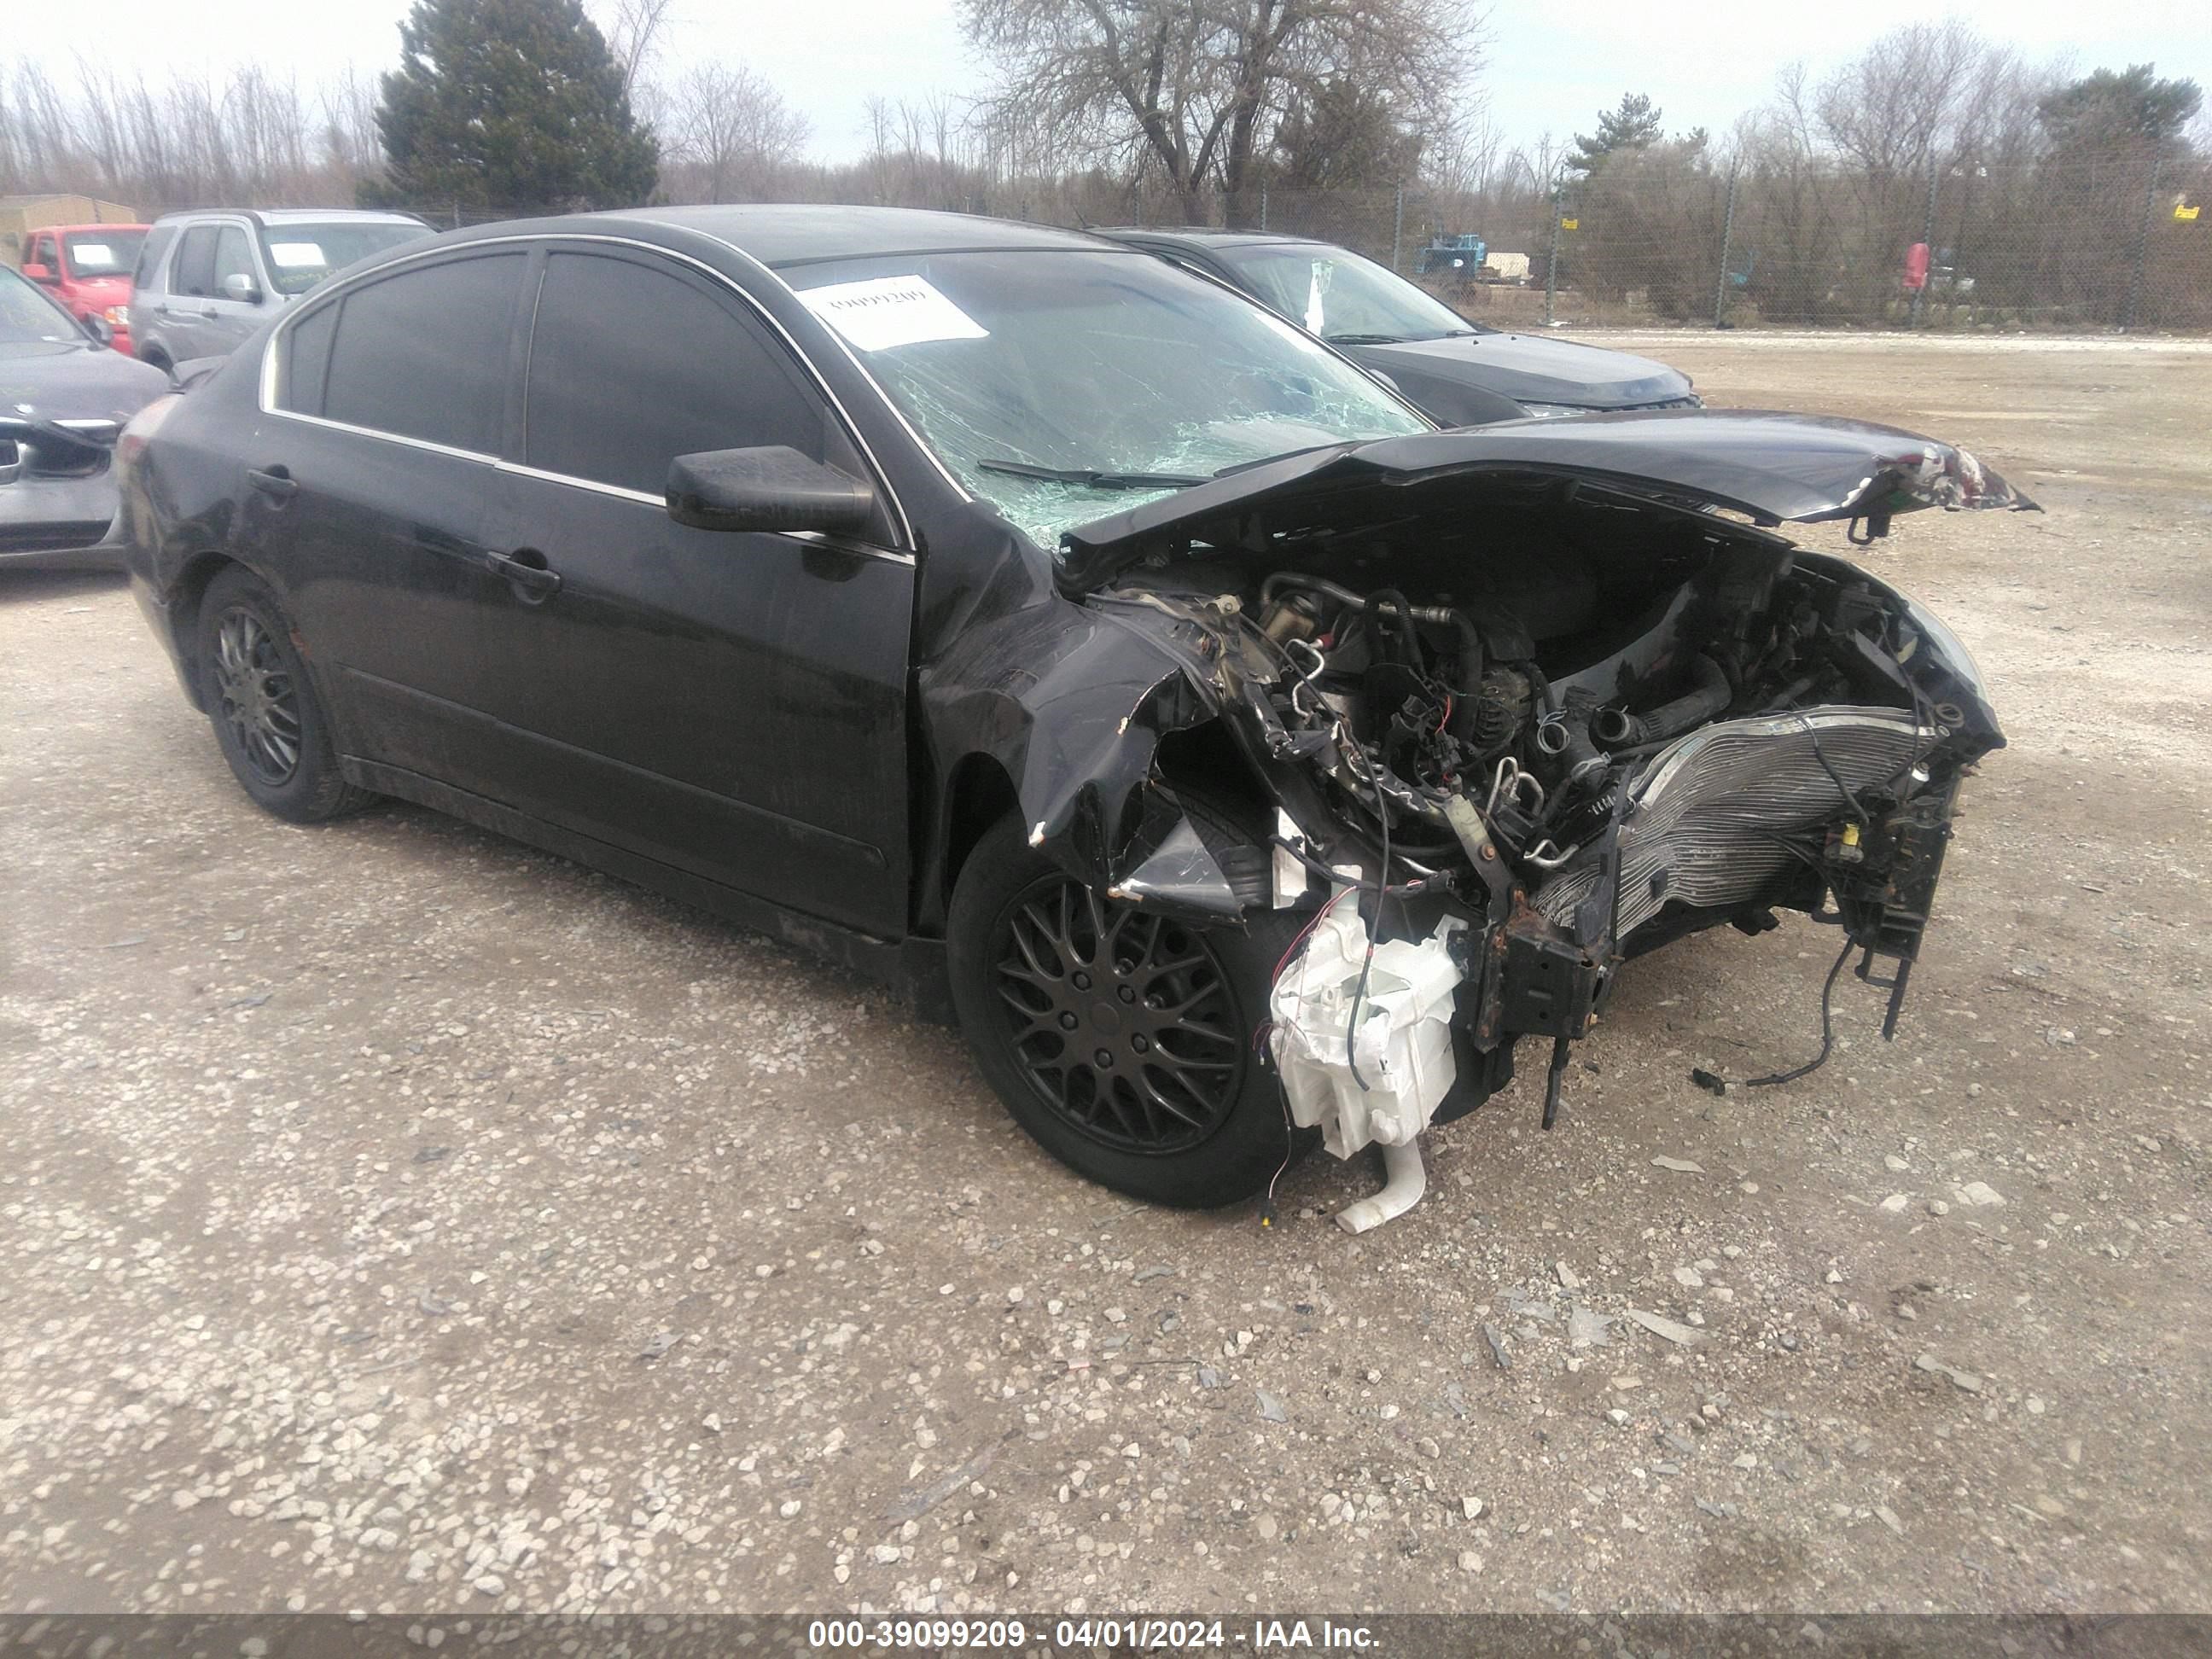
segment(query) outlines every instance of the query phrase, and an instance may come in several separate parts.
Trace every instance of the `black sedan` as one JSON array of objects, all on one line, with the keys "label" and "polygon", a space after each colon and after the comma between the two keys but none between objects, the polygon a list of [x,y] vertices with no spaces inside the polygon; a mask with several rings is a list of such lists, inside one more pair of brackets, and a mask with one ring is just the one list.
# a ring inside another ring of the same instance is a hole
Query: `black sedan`
[{"label": "black sedan", "polygon": [[1562,338],[1507,332],[1469,321],[1412,282],[1342,246],[1306,239],[1242,231],[1147,228],[1097,233],[1171,260],[1245,291],[1390,381],[1441,425],[1461,426],[1528,417],[1546,418],[1606,410],[1698,407],[1689,378],[1658,362]]},{"label": "black sedan", "polygon": [[0,568],[114,563],[120,549],[103,545],[118,510],[111,452],[125,422],[168,389],[163,373],[107,349],[112,336],[103,318],[80,322],[57,301],[15,270],[0,266]]},{"label": "black sedan", "polygon": [[313,823],[389,794],[431,805],[678,896],[891,981],[965,1030],[983,1073],[1030,1133],[1080,1172],[1147,1200],[1214,1205],[1254,1194],[1308,1144],[1387,1149],[1393,1183],[1343,1219],[1371,1225],[1419,1192],[1418,1135],[1503,1087],[1522,1036],[1550,1040],[1553,1084],[1625,958],[1692,930],[1832,905],[1845,945],[1907,966],[1917,952],[1962,769],[2002,740],[1971,660],[1939,622],[1876,579],[1775,533],[1783,520],[1852,519],[1869,536],[1909,509],[2027,505],[1961,451],[1889,429],[1796,416],[1682,411],[1443,431],[1323,344],[1234,293],[1131,250],[1030,225],[891,210],[753,207],[656,210],[483,227],[411,246],[331,281],[193,389],[142,415],[121,445],[133,589],[244,790],[272,813]]}]

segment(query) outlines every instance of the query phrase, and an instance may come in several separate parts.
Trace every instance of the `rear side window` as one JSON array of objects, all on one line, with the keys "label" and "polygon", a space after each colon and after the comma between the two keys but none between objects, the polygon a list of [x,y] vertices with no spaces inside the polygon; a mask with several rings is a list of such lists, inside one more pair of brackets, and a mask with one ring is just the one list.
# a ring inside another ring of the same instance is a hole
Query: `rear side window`
[{"label": "rear side window", "polygon": [[144,291],[157,287],[157,274],[162,260],[177,235],[177,227],[172,226],[156,226],[148,235],[140,252],[133,276],[133,287]]},{"label": "rear side window", "polygon": [[556,252],[548,259],[536,313],[526,394],[526,464],[535,468],[661,495],[672,459],[683,453],[763,445],[786,445],[813,459],[860,470],[816,391],[803,381],[785,352],[701,283],[659,266],[614,257]]},{"label": "rear side window", "polygon": [[345,294],[338,311],[323,393],[323,414],[332,420],[488,455],[497,453],[501,435],[510,334],[526,256],[520,252],[447,261],[370,282]]},{"label": "rear side window", "polygon": [[297,413],[320,416],[324,411],[325,377],[339,306],[322,306],[288,328],[283,336],[284,358],[278,407]]},{"label": "rear side window", "polygon": [[210,297],[215,293],[214,270],[217,227],[211,225],[196,225],[186,228],[176,259],[171,287],[173,292],[188,296]]}]

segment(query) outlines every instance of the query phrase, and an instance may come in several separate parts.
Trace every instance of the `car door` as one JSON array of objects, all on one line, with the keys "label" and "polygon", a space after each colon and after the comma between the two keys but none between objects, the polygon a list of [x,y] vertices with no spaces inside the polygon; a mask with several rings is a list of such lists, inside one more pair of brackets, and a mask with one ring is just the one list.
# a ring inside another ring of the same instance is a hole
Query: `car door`
[{"label": "car door", "polygon": [[555,246],[543,259],[525,374],[522,431],[488,531],[492,547],[543,568],[558,588],[512,586],[486,605],[482,648],[493,666],[498,719],[517,736],[507,785],[510,803],[563,826],[852,927],[896,937],[905,926],[908,867],[907,669],[915,567],[884,520],[866,538],[707,532],[676,524],[664,508],[668,463],[679,453],[780,444],[865,478],[867,468],[817,383],[740,295],[713,273],[644,251]]},{"label": "car door", "polygon": [[481,788],[492,696],[477,628],[483,611],[505,587],[484,564],[480,538],[517,369],[526,251],[468,248],[353,283],[301,310],[271,337],[276,368],[270,415],[253,434],[240,543],[279,585],[312,661],[329,684],[344,751],[466,788]]},{"label": "car door", "polygon": [[[242,343],[267,317],[274,301],[255,258],[252,236],[244,224],[226,222],[216,227],[212,289],[205,301],[197,356],[227,356]],[[252,298],[241,300],[225,289],[225,279],[242,276],[249,284]]]},{"label": "car door", "polygon": [[204,346],[210,299],[214,290],[216,246],[219,227],[212,222],[187,225],[170,263],[164,290],[155,295],[149,309],[155,333],[173,364],[210,355]]}]

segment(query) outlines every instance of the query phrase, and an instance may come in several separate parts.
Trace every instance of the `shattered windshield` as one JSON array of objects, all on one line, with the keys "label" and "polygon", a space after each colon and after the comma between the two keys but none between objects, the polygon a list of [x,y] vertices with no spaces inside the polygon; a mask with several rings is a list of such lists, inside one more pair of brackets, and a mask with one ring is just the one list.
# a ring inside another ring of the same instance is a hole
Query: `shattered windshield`
[{"label": "shattered windshield", "polygon": [[958,481],[1049,549],[1064,530],[1208,479],[1221,470],[1313,447],[1428,431],[1429,424],[1382,386],[1257,307],[1142,253],[1029,249],[911,255],[818,264],[784,272],[804,301],[847,339]]},{"label": "shattered windshield", "polygon": [[1343,249],[1322,244],[1263,244],[1222,248],[1219,252],[1243,283],[1271,307],[1301,323],[1310,332],[1342,343],[1376,343],[1431,339],[1480,331],[1423,289],[1382,266]]}]

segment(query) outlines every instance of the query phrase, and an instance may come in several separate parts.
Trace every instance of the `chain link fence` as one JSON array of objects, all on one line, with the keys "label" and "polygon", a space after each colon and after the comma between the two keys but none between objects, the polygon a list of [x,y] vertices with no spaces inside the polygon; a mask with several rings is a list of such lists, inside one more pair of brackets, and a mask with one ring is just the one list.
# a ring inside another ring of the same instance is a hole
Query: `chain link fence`
[{"label": "chain link fence", "polygon": [[[1789,170],[1746,164],[1640,167],[1633,155],[1547,198],[1485,202],[1419,188],[1363,191],[1254,191],[1234,218],[1220,198],[1206,198],[1202,221],[1339,242],[1433,288],[1477,321],[1505,324],[2055,330],[2212,330],[2212,214],[2197,212],[2212,191],[2212,167],[2191,154],[2145,147],[2010,165],[1966,164],[1885,175],[1808,167]],[[1146,223],[1182,218],[1181,203],[1164,203]]]},{"label": "chain link fence", "polygon": [[[799,179],[777,198],[933,208],[1078,227],[1204,224],[1309,237],[1346,246],[1428,286],[1472,319],[1503,327],[1667,326],[1907,328],[1983,331],[2212,330],[2212,215],[2197,212],[2212,190],[2212,165],[2187,149],[2144,144],[2010,163],[1953,164],[1924,170],[1846,169],[1830,161],[1784,164],[1626,153],[1557,194],[1476,197],[1420,187],[1310,191],[1259,185],[1234,198],[1212,191],[1189,196],[1094,173],[1066,179],[994,181],[932,176],[911,166],[856,170],[842,189]],[[422,203],[415,210],[441,229],[507,216]]]}]

